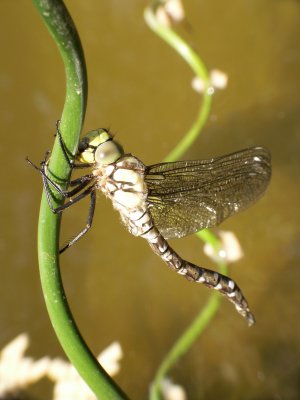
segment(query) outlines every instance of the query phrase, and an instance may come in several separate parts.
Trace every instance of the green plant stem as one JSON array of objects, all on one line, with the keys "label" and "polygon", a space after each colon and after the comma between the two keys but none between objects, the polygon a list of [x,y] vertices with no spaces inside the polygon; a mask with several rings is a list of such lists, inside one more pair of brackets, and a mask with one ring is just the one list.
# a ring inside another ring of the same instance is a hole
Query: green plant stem
[{"label": "green plant stem", "polygon": [[[162,381],[169,371],[178,360],[182,356],[187,352],[199,336],[209,324],[210,322],[217,312],[220,306],[220,302],[222,297],[220,293],[214,291],[210,296],[206,304],[190,325],[172,347],[168,353],[164,358],[156,373],[150,389],[150,400],[161,400],[161,385]],[[204,240],[212,246],[216,252],[220,247],[220,241],[213,233],[208,230],[202,230],[203,235],[202,239],[206,238]],[[218,268],[221,273],[226,275],[228,273],[227,264],[220,261],[218,264]],[[201,234],[199,231],[197,235]]]},{"label": "green plant stem", "polygon": [[208,90],[210,86],[209,75],[204,63],[196,52],[178,35],[170,28],[159,23],[155,14],[156,4],[152,7],[147,7],[144,13],[144,17],[149,27],[178,53],[187,63],[191,68],[195,74],[204,84],[204,89],[202,102],[195,120],[193,124],[189,130],[175,147],[164,160],[165,162],[169,162],[177,160],[184,154],[197,138],[206,122],[210,112],[212,100],[212,92]]},{"label": "green plant stem", "polygon": [[[115,400],[127,398],[101,366],[88,348],[79,331],[74,320],[67,302],[60,274],[58,251],[60,217],[52,213],[43,194],[40,211],[38,234],[38,247],[40,275],[44,297],[51,321],[58,338],[66,354],[79,373],[98,398]],[[32,0],[47,27],[58,48],[64,64],[66,75],[66,96],[60,127],[66,146],[73,155],[76,150],[85,113],[87,96],[87,80],[85,62],[80,40],[73,22],[62,0]],[[48,171],[60,184],[66,184],[71,172],[68,164],[62,155],[57,139],[49,163]],[[61,199],[53,199],[54,207],[63,203]]]},{"label": "green plant stem", "polygon": [[[207,69],[198,54],[180,37],[170,28],[159,23],[155,15],[156,9],[160,4],[160,2],[155,1],[152,6],[147,7],[144,13],[145,20],[150,28],[173,48],[188,64],[196,75],[204,84],[205,88],[201,105],[196,119],[191,127],[182,139],[163,161],[170,162],[175,161],[180,158],[193,143],[200,133],[210,113],[213,92],[209,90],[210,83]],[[173,346],[162,362],[155,376],[150,391],[150,400],[161,400],[161,385],[162,381],[172,367],[182,355],[186,353],[195,341],[208,325],[216,313],[219,308],[221,297],[218,292],[213,292],[206,304],[191,324]],[[221,245],[219,240],[210,230],[206,229],[197,233],[197,236],[206,243],[210,244],[216,252],[219,251]],[[227,265],[220,261],[217,266],[222,274],[227,274]]]},{"label": "green plant stem", "polygon": [[190,325],[184,332],[183,334],[175,343],[164,359],[156,373],[153,383],[150,390],[150,400],[161,400],[161,385],[162,381],[169,371],[178,360],[182,356],[187,352],[195,341],[208,325],[220,307],[221,296],[218,292],[212,294],[206,304],[198,315]]}]

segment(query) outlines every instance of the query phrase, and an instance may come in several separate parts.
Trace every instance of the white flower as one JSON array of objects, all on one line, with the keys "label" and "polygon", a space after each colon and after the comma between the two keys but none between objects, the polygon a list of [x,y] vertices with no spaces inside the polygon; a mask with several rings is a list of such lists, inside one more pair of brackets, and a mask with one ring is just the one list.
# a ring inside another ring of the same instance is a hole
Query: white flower
[{"label": "white flower", "polygon": [[177,22],[177,23],[181,21],[185,18],[185,15],[183,7],[181,0],[168,0],[164,3],[157,7],[156,12],[156,17],[160,24],[161,24],[167,27],[171,27],[172,23],[172,21]]},{"label": "white flower", "polygon": [[[44,377],[46,377],[55,382],[53,400],[64,400],[68,399],[77,400],[96,400],[95,396],[79,375],[74,367],[68,362],[58,358],[50,360],[50,357],[44,357],[36,361],[28,357],[23,356],[29,345],[29,338],[27,334],[23,333],[16,338],[3,349],[0,354],[0,397],[20,392],[31,384],[35,383]],[[118,373],[120,369],[120,361],[123,355],[121,346],[118,342],[114,342],[98,356],[98,361],[107,372],[112,376]]]},{"label": "white flower", "polygon": [[181,0],[167,0],[165,4],[165,9],[167,13],[174,21],[178,22],[182,21],[185,17],[184,9],[182,4]]},{"label": "white flower", "polygon": [[210,79],[212,86],[216,89],[224,89],[227,87],[228,81],[228,75],[222,71],[217,69],[214,69],[210,71]]},{"label": "white flower", "polygon": [[244,254],[240,244],[237,238],[233,232],[229,231],[219,231],[218,234],[221,240],[221,246],[219,251],[217,253],[215,250],[210,244],[206,243],[204,246],[204,253],[208,256],[214,261],[221,261],[234,262],[238,260],[244,256]]},{"label": "white flower", "polygon": [[35,362],[32,358],[24,357],[24,354],[29,344],[29,338],[27,334],[23,333],[18,336],[1,351],[0,360],[0,395],[4,395],[7,393],[12,393],[17,392],[31,384],[36,382],[44,377],[51,361],[49,357],[45,357]]},{"label": "white flower", "polygon": [[162,380],[161,389],[164,400],[186,400],[187,396],[185,391],[183,387],[177,384],[173,383],[170,379],[166,378]]},{"label": "white flower", "polygon": [[113,342],[113,343],[101,352],[97,359],[102,366],[110,376],[114,376],[115,375],[119,372],[120,368],[120,362],[123,356],[123,353],[122,348],[119,342]]},{"label": "white flower", "polygon": [[[209,76],[209,86],[207,89],[210,95],[211,94],[216,90],[216,89],[221,90],[226,88],[228,83],[228,75],[222,71],[221,71],[217,69],[214,69],[210,71]],[[199,93],[203,93],[205,89],[205,84],[203,80],[197,76],[192,79],[192,81],[191,85],[194,90]]]},{"label": "white flower", "polygon": [[[50,379],[55,382],[53,400],[59,400],[71,399],[74,400],[96,400],[96,397],[82,379],[72,364],[57,358],[53,360],[47,374]],[[117,342],[114,342],[101,353],[97,358],[99,362],[109,375],[112,376],[118,373],[120,369],[120,361],[123,356],[121,345]]]}]

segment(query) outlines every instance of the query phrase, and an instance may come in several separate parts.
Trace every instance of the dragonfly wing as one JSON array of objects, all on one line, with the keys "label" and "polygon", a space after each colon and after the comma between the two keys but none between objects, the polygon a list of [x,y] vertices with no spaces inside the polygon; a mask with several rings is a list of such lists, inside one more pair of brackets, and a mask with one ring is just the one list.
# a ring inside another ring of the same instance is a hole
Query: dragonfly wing
[{"label": "dragonfly wing", "polygon": [[271,173],[271,159],[270,154],[265,148],[255,147],[209,160],[185,161],[158,164],[146,167],[145,179],[148,189],[148,205],[155,225],[166,239],[179,238],[206,228],[216,226],[228,217],[248,207],[261,197],[270,181]]}]

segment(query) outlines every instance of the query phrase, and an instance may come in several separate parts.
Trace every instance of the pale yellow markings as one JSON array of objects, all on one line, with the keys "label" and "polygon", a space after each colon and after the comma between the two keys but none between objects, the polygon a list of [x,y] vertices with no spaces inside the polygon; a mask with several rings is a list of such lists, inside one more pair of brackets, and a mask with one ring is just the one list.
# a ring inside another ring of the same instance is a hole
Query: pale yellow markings
[{"label": "pale yellow markings", "polygon": [[131,212],[129,216],[130,220],[135,221],[136,221],[142,217],[144,213],[144,210],[133,210],[135,211]]},{"label": "pale yellow markings", "polygon": [[106,189],[111,193],[115,191],[116,190],[116,186],[113,184],[109,182],[107,182],[106,185]]},{"label": "pale yellow markings", "polygon": [[146,212],[141,218],[135,221],[135,225],[140,227],[144,224],[149,223],[150,219],[148,214]]},{"label": "pale yellow markings", "polygon": [[95,162],[94,155],[94,150],[93,152],[91,148],[90,150],[86,150],[78,156],[78,160],[83,163],[93,163]]},{"label": "pale yellow markings", "polygon": [[229,296],[227,297],[233,298],[231,297],[235,297],[236,293],[235,292],[232,292],[227,294]]},{"label": "pale yellow markings", "polygon": [[113,175],[113,179],[117,181],[122,182],[128,183],[135,184],[138,182],[140,177],[139,176],[136,172],[131,170],[119,168],[119,169],[116,170]]},{"label": "pale yellow markings", "polygon": [[178,273],[178,274],[182,275],[186,275],[187,273],[187,269],[183,267],[177,271]]},{"label": "pale yellow markings", "polygon": [[118,203],[129,209],[133,209],[138,207],[143,203],[143,199],[141,198],[140,194],[128,192],[124,192],[123,190],[117,190],[114,194],[114,200]]},{"label": "pale yellow markings", "polygon": [[110,176],[113,171],[115,167],[113,165],[109,165],[105,167],[105,174],[108,176]]},{"label": "pale yellow markings", "polygon": [[235,282],[231,280],[229,280],[228,285],[228,286],[232,291],[235,287]]},{"label": "pale yellow markings", "polygon": [[157,241],[158,233],[155,229],[151,229],[145,236],[146,239],[152,243],[156,243]]}]

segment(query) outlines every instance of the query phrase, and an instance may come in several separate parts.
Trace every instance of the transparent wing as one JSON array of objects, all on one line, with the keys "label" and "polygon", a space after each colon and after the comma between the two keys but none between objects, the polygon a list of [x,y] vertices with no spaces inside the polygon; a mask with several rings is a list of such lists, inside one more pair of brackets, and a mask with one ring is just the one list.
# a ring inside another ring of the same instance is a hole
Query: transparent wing
[{"label": "transparent wing", "polygon": [[262,196],[270,180],[271,174],[271,157],[269,151],[260,147],[254,147],[216,158],[207,160],[191,161],[183,161],[158,164],[146,167],[145,179],[148,189],[148,205],[155,225],[166,239],[179,238],[206,228],[218,225],[225,219],[252,204]]}]

